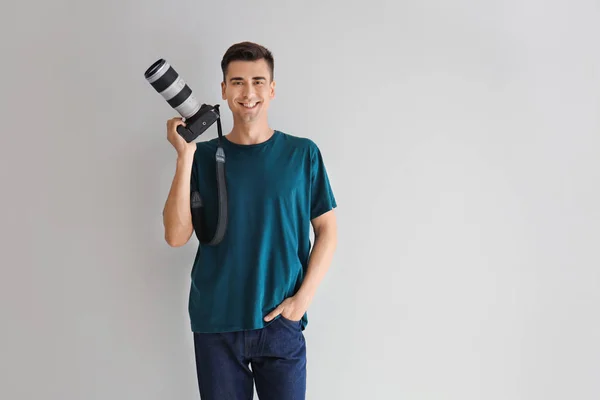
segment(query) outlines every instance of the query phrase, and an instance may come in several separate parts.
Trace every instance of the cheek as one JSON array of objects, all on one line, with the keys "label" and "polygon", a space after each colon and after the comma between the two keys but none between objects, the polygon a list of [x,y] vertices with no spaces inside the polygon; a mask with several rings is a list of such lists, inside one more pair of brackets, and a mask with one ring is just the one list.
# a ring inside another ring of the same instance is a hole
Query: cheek
[{"label": "cheek", "polygon": [[271,96],[271,92],[270,88],[266,88],[262,90],[261,91],[261,96],[266,99],[270,98]]},{"label": "cheek", "polygon": [[225,92],[225,95],[229,102],[234,103],[235,103],[235,99],[237,95],[236,94],[234,91],[230,90],[229,90]]}]

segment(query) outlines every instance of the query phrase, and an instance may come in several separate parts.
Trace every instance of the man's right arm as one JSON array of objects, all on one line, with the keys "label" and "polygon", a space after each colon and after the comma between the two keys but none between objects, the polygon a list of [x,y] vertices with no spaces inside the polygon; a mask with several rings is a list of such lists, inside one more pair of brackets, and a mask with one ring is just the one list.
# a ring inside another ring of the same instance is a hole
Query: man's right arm
[{"label": "man's right arm", "polygon": [[179,247],[185,245],[189,240],[193,233],[193,228],[190,204],[190,191],[192,167],[196,148],[196,142],[187,143],[177,132],[176,129],[178,125],[185,125],[181,118],[173,118],[167,122],[167,135],[169,142],[173,145],[177,152],[177,157],[176,170],[166,202],[164,207],[163,214],[164,235],[167,243],[173,247]]},{"label": "man's right arm", "polygon": [[190,187],[191,171],[194,153],[181,155],[177,159],[176,170],[168,197],[166,201],[163,213],[163,221],[165,232],[165,239],[168,244],[173,247],[177,247],[185,245],[188,241],[193,233],[193,227],[190,206]]}]

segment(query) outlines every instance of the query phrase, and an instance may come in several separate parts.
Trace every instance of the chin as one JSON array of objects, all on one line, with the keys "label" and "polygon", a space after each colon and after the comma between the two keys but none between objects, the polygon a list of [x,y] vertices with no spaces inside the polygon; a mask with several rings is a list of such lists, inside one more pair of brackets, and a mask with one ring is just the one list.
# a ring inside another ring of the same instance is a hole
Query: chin
[{"label": "chin", "polygon": [[252,122],[259,119],[259,115],[257,115],[241,114],[243,115],[239,115],[240,120],[241,120],[245,122]]}]

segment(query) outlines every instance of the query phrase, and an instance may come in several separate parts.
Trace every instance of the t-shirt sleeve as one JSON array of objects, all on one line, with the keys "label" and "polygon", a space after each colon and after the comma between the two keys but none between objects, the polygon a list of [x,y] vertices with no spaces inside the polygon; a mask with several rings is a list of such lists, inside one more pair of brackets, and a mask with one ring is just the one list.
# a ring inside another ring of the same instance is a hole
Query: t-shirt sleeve
[{"label": "t-shirt sleeve", "polygon": [[311,143],[311,174],[310,217],[311,220],[337,207],[337,205],[326,169],[321,151],[316,144]]}]

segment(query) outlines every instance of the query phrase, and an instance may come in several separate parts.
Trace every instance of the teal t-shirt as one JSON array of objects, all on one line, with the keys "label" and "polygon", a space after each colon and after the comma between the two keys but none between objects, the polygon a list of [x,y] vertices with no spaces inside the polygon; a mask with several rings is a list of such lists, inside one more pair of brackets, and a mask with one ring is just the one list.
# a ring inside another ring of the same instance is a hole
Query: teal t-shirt
[{"label": "teal t-shirt", "polygon": [[[194,332],[225,332],[258,329],[267,325],[263,318],[286,298],[294,295],[299,288],[306,273],[311,247],[311,220],[336,207],[336,203],[320,150],[312,140],[294,136],[276,130],[267,141],[252,145],[239,145],[222,138],[222,143],[226,158],[226,174],[228,197],[228,224],[225,236],[218,246],[199,245],[192,269],[189,308],[191,327]],[[218,201],[215,157],[217,138],[198,143],[192,168],[191,188],[200,191],[203,201],[211,238],[216,228],[218,212]],[[302,330],[307,326],[307,314],[302,317]]]}]

